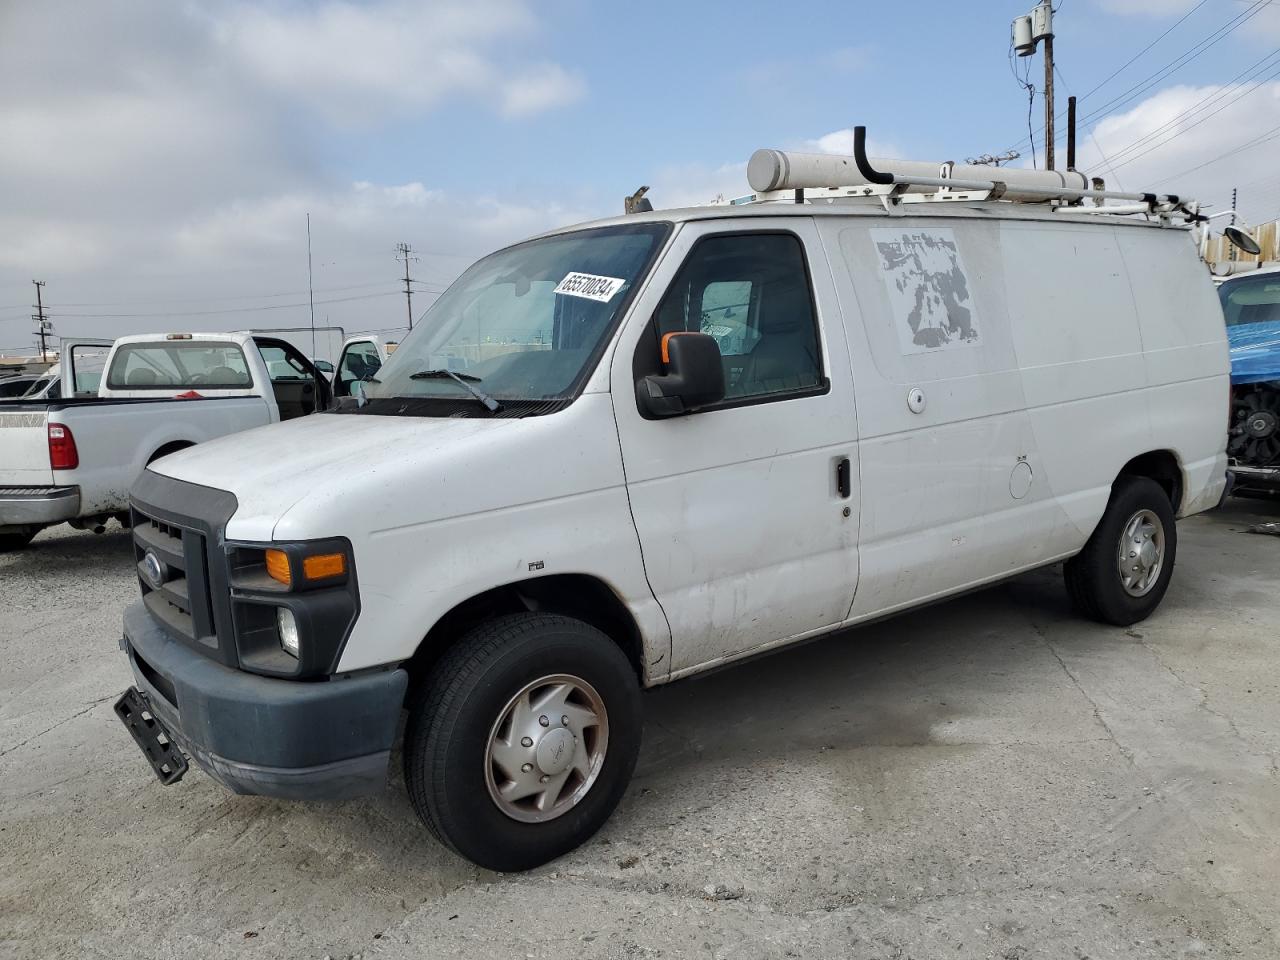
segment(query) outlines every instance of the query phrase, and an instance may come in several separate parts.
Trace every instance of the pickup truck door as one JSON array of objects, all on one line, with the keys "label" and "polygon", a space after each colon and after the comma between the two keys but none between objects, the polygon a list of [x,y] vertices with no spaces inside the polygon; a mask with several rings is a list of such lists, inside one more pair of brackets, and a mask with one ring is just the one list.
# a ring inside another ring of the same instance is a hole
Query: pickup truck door
[{"label": "pickup truck door", "polygon": [[60,388],[61,398],[97,396],[107,359],[114,341],[107,339],[84,339],[72,341],[63,341],[60,345],[59,363],[61,384]]},{"label": "pickup truck door", "polygon": [[286,341],[273,338],[255,337],[254,341],[263,361],[280,420],[284,421],[324,410],[332,404],[332,390],[328,380],[302,352]]},{"label": "pickup truck door", "polygon": [[333,383],[333,393],[335,397],[350,396],[352,387],[355,383],[376,375],[383,362],[377,346],[372,339],[357,339],[345,342],[336,367],[336,372]]},{"label": "pickup truck door", "polygon": [[[640,296],[612,360],[611,385],[630,501],[648,579],[673,632],[670,670],[674,675],[843,622],[851,607],[857,580],[859,519],[855,409],[846,343],[828,267],[811,218],[752,219],[747,229],[714,221],[684,225]],[[660,371],[660,336],[676,330],[702,331],[718,339],[726,372],[727,399],[714,407],[671,419],[647,419],[636,404],[634,383],[639,376]]]}]

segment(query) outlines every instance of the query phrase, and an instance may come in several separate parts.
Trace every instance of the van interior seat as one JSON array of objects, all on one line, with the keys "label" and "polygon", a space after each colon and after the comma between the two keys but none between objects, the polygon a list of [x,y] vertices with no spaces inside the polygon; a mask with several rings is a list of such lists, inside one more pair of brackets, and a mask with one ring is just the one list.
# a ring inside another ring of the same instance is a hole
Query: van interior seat
[{"label": "van interior seat", "polygon": [[760,320],[760,339],[748,355],[740,392],[754,393],[798,389],[816,385],[819,366],[816,354],[816,333],[807,290],[797,283],[775,284],[764,291]]}]

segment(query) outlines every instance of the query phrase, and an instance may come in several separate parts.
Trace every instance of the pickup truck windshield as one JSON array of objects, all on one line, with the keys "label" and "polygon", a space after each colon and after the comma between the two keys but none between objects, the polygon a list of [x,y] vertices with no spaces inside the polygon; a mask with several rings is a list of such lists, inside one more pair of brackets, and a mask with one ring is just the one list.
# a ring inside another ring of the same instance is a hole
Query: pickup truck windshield
[{"label": "pickup truck windshield", "polygon": [[368,403],[361,412],[388,413],[378,401],[397,401],[396,412],[426,412],[403,400],[445,401],[486,413],[450,376],[414,376],[425,371],[447,371],[460,375],[502,406],[536,404],[572,399],[604,350],[630,296],[648,269],[670,225],[645,223],[586,230],[534,240],[498,252],[474,264],[439,298],[381,369],[363,385]]}]

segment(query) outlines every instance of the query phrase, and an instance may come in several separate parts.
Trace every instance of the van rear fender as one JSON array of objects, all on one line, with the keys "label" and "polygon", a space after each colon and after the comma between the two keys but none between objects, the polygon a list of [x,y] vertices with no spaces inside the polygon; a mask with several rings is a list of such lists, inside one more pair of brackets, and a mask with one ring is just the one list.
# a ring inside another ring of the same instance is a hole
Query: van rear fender
[{"label": "van rear fender", "polygon": [[428,674],[440,657],[470,629],[483,621],[505,614],[528,611],[552,612],[582,620],[602,631],[625,652],[643,685],[648,682],[642,635],[634,616],[610,586],[599,578],[586,574],[559,574],[513,582],[488,590],[462,601],[441,617],[430,629],[407,664],[411,687]]},{"label": "van rear fender", "polygon": [[1165,490],[1176,516],[1181,512],[1186,481],[1181,463],[1177,456],[1169,450],[1155,450],[1136,456],[1123,466],[1117,479],[1117,483],[1122,477],[1133,476],[1146,477],[1153,480]]}]

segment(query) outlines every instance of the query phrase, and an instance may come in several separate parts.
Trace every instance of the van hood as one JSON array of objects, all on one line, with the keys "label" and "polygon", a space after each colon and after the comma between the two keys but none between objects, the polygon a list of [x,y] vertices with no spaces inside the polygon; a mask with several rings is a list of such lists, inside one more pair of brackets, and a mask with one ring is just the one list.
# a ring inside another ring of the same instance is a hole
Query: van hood
[{"label": "van hood", "polygon": [[477,439],[490,438],[525,421],[515,419],[392,417],[372,415],[320,414],[240,432],[180,451],[151,464],[149,470],[189,483],[231,492],[240,504],[227,535],[238,539],[273,540],[277,523],[294,505],[314,492],[326,488],[353,490],[379,484],[379,474],[402,469],[406,463],[440,462],[466,456],[466,451]]}]

